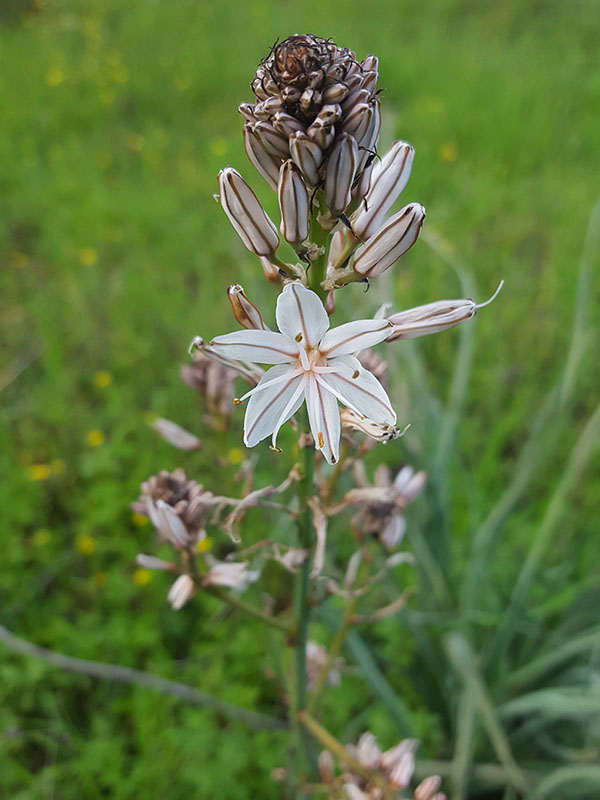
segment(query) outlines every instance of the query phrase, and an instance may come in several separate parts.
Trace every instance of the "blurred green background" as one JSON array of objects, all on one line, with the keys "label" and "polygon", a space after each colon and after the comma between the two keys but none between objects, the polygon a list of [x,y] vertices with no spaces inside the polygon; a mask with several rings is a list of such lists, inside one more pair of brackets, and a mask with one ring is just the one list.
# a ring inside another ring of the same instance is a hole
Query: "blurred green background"
[{"label": "blurred green background", "polygon": [[[201,596],[176,615],[166,604],[167,579],[134,567],[135,554],[152,548],[152,533],[128,510],[143,478],[179,464],[208,487],[231,490],[240,457],[241,414],[225,435],[204,430],[201,404],[177,375],[193,334],[209,336],[232,329],[225,287],[240,281],[269,318],[276,294],[215,203],[216,172],[228,163],[243,171],[276,219],[274,198],[244,159],[237,104],[251,99],[248,81],[274,39],[309,30],[379,60],[384,116],[382,145],[402,137],[417,147],[412,177],[402,197],[427,206],[426,238],[365,295],[357,286],[345,314],[367,315],[387,298],[399,309],[465,293],[484,301],[503,277],[507,284],[498,299],[463,329],[391,348],[392,395],[411,432],[373,457],[429,469],[431,490],[408,514],[409,540],[420,561],[409,611],[363,634],[389,690],[401,700],[423,759],[435,759],[455,797],[520,798],[515,770],[547,797],[599,797],[599,541],[598,398],[597,337],[600,213],[597,208],[600,8],[597,2],[433,0],[419,7],[402,0],[333,3],[133,0],[4,0],[0,6],[0,320],[1,622],[19,635],[63,653],[152,671],[245,707],[269,710],[276,700],[263,668],[265,643],[261,629]],[[278,797],[269,771],[285,762],[285,738],[277,733],[257,732],[149,691],[73,675],[11,653],[0,645],[0,795],[7,798]],[[368,665],[363,665],[325,699],[322,719],[345,741],[369,726],[389,748],[402,734]],[[175,420],[204,438],[202,452],[182,455],[157,438],[146,423],[156,414]],[[281,462],[261,452],[265,481]],[[471,771],[471,765],[495,764],[496,777]]]}]

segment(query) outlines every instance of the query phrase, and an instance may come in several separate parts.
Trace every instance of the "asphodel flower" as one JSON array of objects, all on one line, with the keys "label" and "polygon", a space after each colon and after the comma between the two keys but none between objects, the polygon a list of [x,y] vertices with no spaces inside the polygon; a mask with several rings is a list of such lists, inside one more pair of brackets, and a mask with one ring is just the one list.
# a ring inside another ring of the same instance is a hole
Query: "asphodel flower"
[{"label": "asphodel flower", "polygon": [[279,332],[260,330],[244,330],[216,337],[211,343],[212,349],[228,358],[254,363],[274,365],[263,376],[257,386],[238,399],[238,404],[249,398],[244,425],[244,443],[250,448],[271,435],[273,448],[277,449],[277,436],[281,427],[306,401],[311,431],[317,448],[331,464],[339,460],[340,414],[338,400],[357,414],[393,426],[397,418],[386,392],[377,379],[363,367],[354,354],[385,340],[391,332],[391,323],[385,319],[357,320],[329,330],[329,317],[318,295],[295,282],[286,286],[277,301],[276,318]]}]

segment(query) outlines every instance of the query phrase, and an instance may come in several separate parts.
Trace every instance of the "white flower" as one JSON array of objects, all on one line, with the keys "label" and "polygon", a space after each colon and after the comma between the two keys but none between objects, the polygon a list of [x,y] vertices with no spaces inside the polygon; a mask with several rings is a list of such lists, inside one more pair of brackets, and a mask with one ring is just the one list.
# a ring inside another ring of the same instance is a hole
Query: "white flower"
[{"label": "white flower", "polygon": [[361,416],[366,416],[376,422],[394,424],[397,419],[387,394],[377,379],[362,366],[354,354],[383,341],[390,335],[391,326],[387,320],[356,320],[329,330],[329,317],[319,297],[296,281],[287,285],[277,300],[276,318],[280,333],[262,330],[244,330],[216,337],[211,344],[215,351],[230,358],[247,362],[275,365],[265,373],[256,387],[243,396],[240,401],[250,398],[244,421],[244,443],[251,448],[270,435],[274,449],[279,429],[301,406],[306,399],[311,430],[317,450],[321,450],[329,463],[335,463],[339,457],[340,419],[338,400]]}]

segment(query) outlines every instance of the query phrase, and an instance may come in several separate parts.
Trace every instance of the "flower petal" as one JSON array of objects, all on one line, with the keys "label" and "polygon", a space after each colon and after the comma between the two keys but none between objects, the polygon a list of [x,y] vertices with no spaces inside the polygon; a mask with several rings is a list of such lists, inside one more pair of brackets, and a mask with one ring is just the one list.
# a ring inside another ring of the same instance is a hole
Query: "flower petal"
[{"label": "flower petal", "polygon": [[330,360],[327,365],[335,370],[319,375],[319,381],[324,383],[344,405],[378,423],[386,423],[393,425],[396,421],[396,416],[388,396],[380,382],[353,356],[346,356]]},{"label": "flower petal", "polygon": [[329,317],[322,303],[317,294],[307,289],[299,281],[287,284],[277,301],[276,312],[276,320],[281,333],[293,340],[312,347],[316,346],[329,328]]},{"label": "flower petal", "polygon": [[337,463],[339,456],[339,446],[341,429],[339,408],[335,397],[329,392],[315,379],[310,377],[307,388],[307,405],[311,432],[315,441],[316,449],[321,450],[327,461],[331,464]]},{"label": "flower petal", "polygon": [[327,332],[321,341],[319,351],[328,358],[352,354],[373,346],[385,340],[390,334],[392,329],[391,324],[386,320],[357,320],[339,326]]},{"label": "flower petal", "polygon": [[287,363],[295,360],[298,355],[298,348],[294,341],[279,333],[261,330],[243,330],[215,337],[210,343],[216,352],[229,358],[254,363],[277,364]]},{"label": "flower petal", "polygon": [[[260,381],[268,381],[281,377],[287,372],[290,376],[289,381],[278,382],[263,391],[253,394],[249,401],[244,422],[244,443],[251,448],[273,433],[278,425],[280,426],[296,412],[304,400],[304,394],[300,393],[293,405],[289,408],[289,403],[303,379],[302,375],[288,365],[282,365],[271,368]],[[287,415],[282,420],[282,414],[287,407]]]}]

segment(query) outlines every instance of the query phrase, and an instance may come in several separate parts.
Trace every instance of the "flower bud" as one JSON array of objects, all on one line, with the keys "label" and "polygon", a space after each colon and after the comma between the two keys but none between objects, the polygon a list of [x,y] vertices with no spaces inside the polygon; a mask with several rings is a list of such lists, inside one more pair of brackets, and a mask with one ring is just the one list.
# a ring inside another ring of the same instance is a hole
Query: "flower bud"
[{"label": "flower bud", "polygon": [[189,575],[183,574],[178,577],[169,590],[167,597],[168,601],[174,610],[180,610],[191,598],[195,594],[196,588],[192,579]]},{"label": "flower bud", "polygon": [[274,115],[272,122],[275,129],[288,138],[298,131],[305,132],[305,129],[301,122],[291,115],[282,111]]},{"label": "flower bud", "polygon": [[290,158],[283,165],[280,171],[278,189],[278,197],[281,215],[280,231],[285,240],[292,245],[298,245],[307,238],[309,229],[309,201],[307,189],[300,170]]},{"label": "flower bud", "polygon": [[409,178],[414,156],[414,150],[409,144],[397,141],[393,143],[380,162],[373,166],[371,186],[367,195],[365,203],[352,217],[352,229],[356,236],[362,240],[369,239],[379,227],[385,215],[406,185]]},{"label": "flower bud", "polygon": [[377,276],[389,268],[405,253],[413,246],[417,239],[425,217],[425,209],[417,203],[412,203],[393,215],[382,228],[367,241],[356,253],[354,261],[354,270],[361,275],[368,277]]},{"label": "flower bud", "polygon": [[177,565],[173,562],[168,562],[154,556],[141,553],[137,555],[135,561],[137,565],[145,569],[152,569],[172,572],[177,571]]},{"label": "flower bud", "polygon": [[154,504],[151,499],[147,499],[147,509],[149,517],[157,530],[164,540],[176,548],[186,547],[190,540],[190,536],[186,527],[180,518],[169,504],[159,498]]},{"label": "flower bud", "polygon": [[358,147],[354,138],[346,133],[342,133],[337,139],[328,160],[325,184],[325,200],[330,212],[334,216],[339,216],[351,202],[351,192],[356,170],[358,158]]},{"label": "flower bud", "polygon": [[235,284],[227,288],[227,293],[236,321],[244,328],[249,329],[270,330],[264,322],[260,313],[256,307],[247,298],[241,285]]},{"label": "flower bud", "polygon": [[243,129],[244,145],[248,158],[257,171],[268,184],[273,191],[277,191],[277,184],[281,162],[281,158],[273,156],[267,152],[255,131],[253,125],[246,124]]},{"label": "flower bud", "polygon": [[322,783],[332,783],[335,777],[335,767],[333,757],[329,751],[325,750],[318,755],[318,767]]},{"label": "flower bud", "polygon": [[321,148],[305,134],[298,132],[290,138],[289,144],[291,156],[294,162],[299,168],[308,185],[315,186],[319,183],[319,168],[321,164],[323,156]]},{"label": "flower bud", "polygon": [[201,443],[200,439],[177,424],[167,419],[158,417],[152,424],[152,427],[170,444],[179,449],[187,451],[193,451],[197,450],[201,447]]},{"label": "flower bud", "polygon": [[275,226],[264,211],[257,197],[238,172],[230,166],[218,173],[221,203],[231,223],[245,245],[250,251],[259,256],[268,256],[274,254],[279,244],[279,240]]},{"label": "flower bud", "polygon": [[386,341],[413,338],[438,332],[451,328],[475,316],[477,310],[488,305],[495,299],[502,288],[505,281],[501,281],[493,295],[487,300],[477,305],[471,298],[439,301],[420,306],[385,317],[395,326]]},{"label": "flower bud", "polygon": [[433,302],[391,315],[387,317],[394,327],[390,335],[386,341],[415,338],[449,329],[475,316],[478,307],[472,299],[460,299]]},{"label": "flower bud", "polygon": [[357,88],[348,95],[341,105],[345,115],[349,114],[355,106],[362,103],[367,104],[372,96],[373,93],[363,88]]},{"label": "flower bud", "polygon": [[271,283],[280,283],[281,279],[281,271],[279,267],[271,262],[268,258],[264,257],[260,257],[261,266],[262,266],[265,278]]},{"label": "flower bud", "polygon": [[366,103],[359,103],[353,107],[351,111],[343,117],[342,130],[354,136],[358,140],[363,138],[368,129],[372,119],[372,109],[370,105]]},{"label": "flower bud", "polygon": [[281,133],[269,122],[259,121],[254,125],[254,131],[266,151],[273,156],[285,159],[289,157],[289,153],[288,138]]},{"label": "flower bud", "polygon": [[372,54],[366,56],[361,63],[363,71],[378,71],[378,58]]},{"label": "flower bud", "polygon": [[433,797],[437,792],[441,784],[441,780],[439,776],[431,776],[424,779],[414,790],[414,800],[432,800]]},{"label": "flower bud", "polygon": [[328,122],[325,122],[317,118],[309,127],[307,130],[307,134],[313,142],[319,146],[324,151],[330,146],[334,139],[336,134],[334,125]]},{"label": "flower bud", "polygon": [[323,101],[326,103],[340,103],[348,96],[349,90],[347,86],[342,83],[335,83],[328,87],[323,94]]}]

